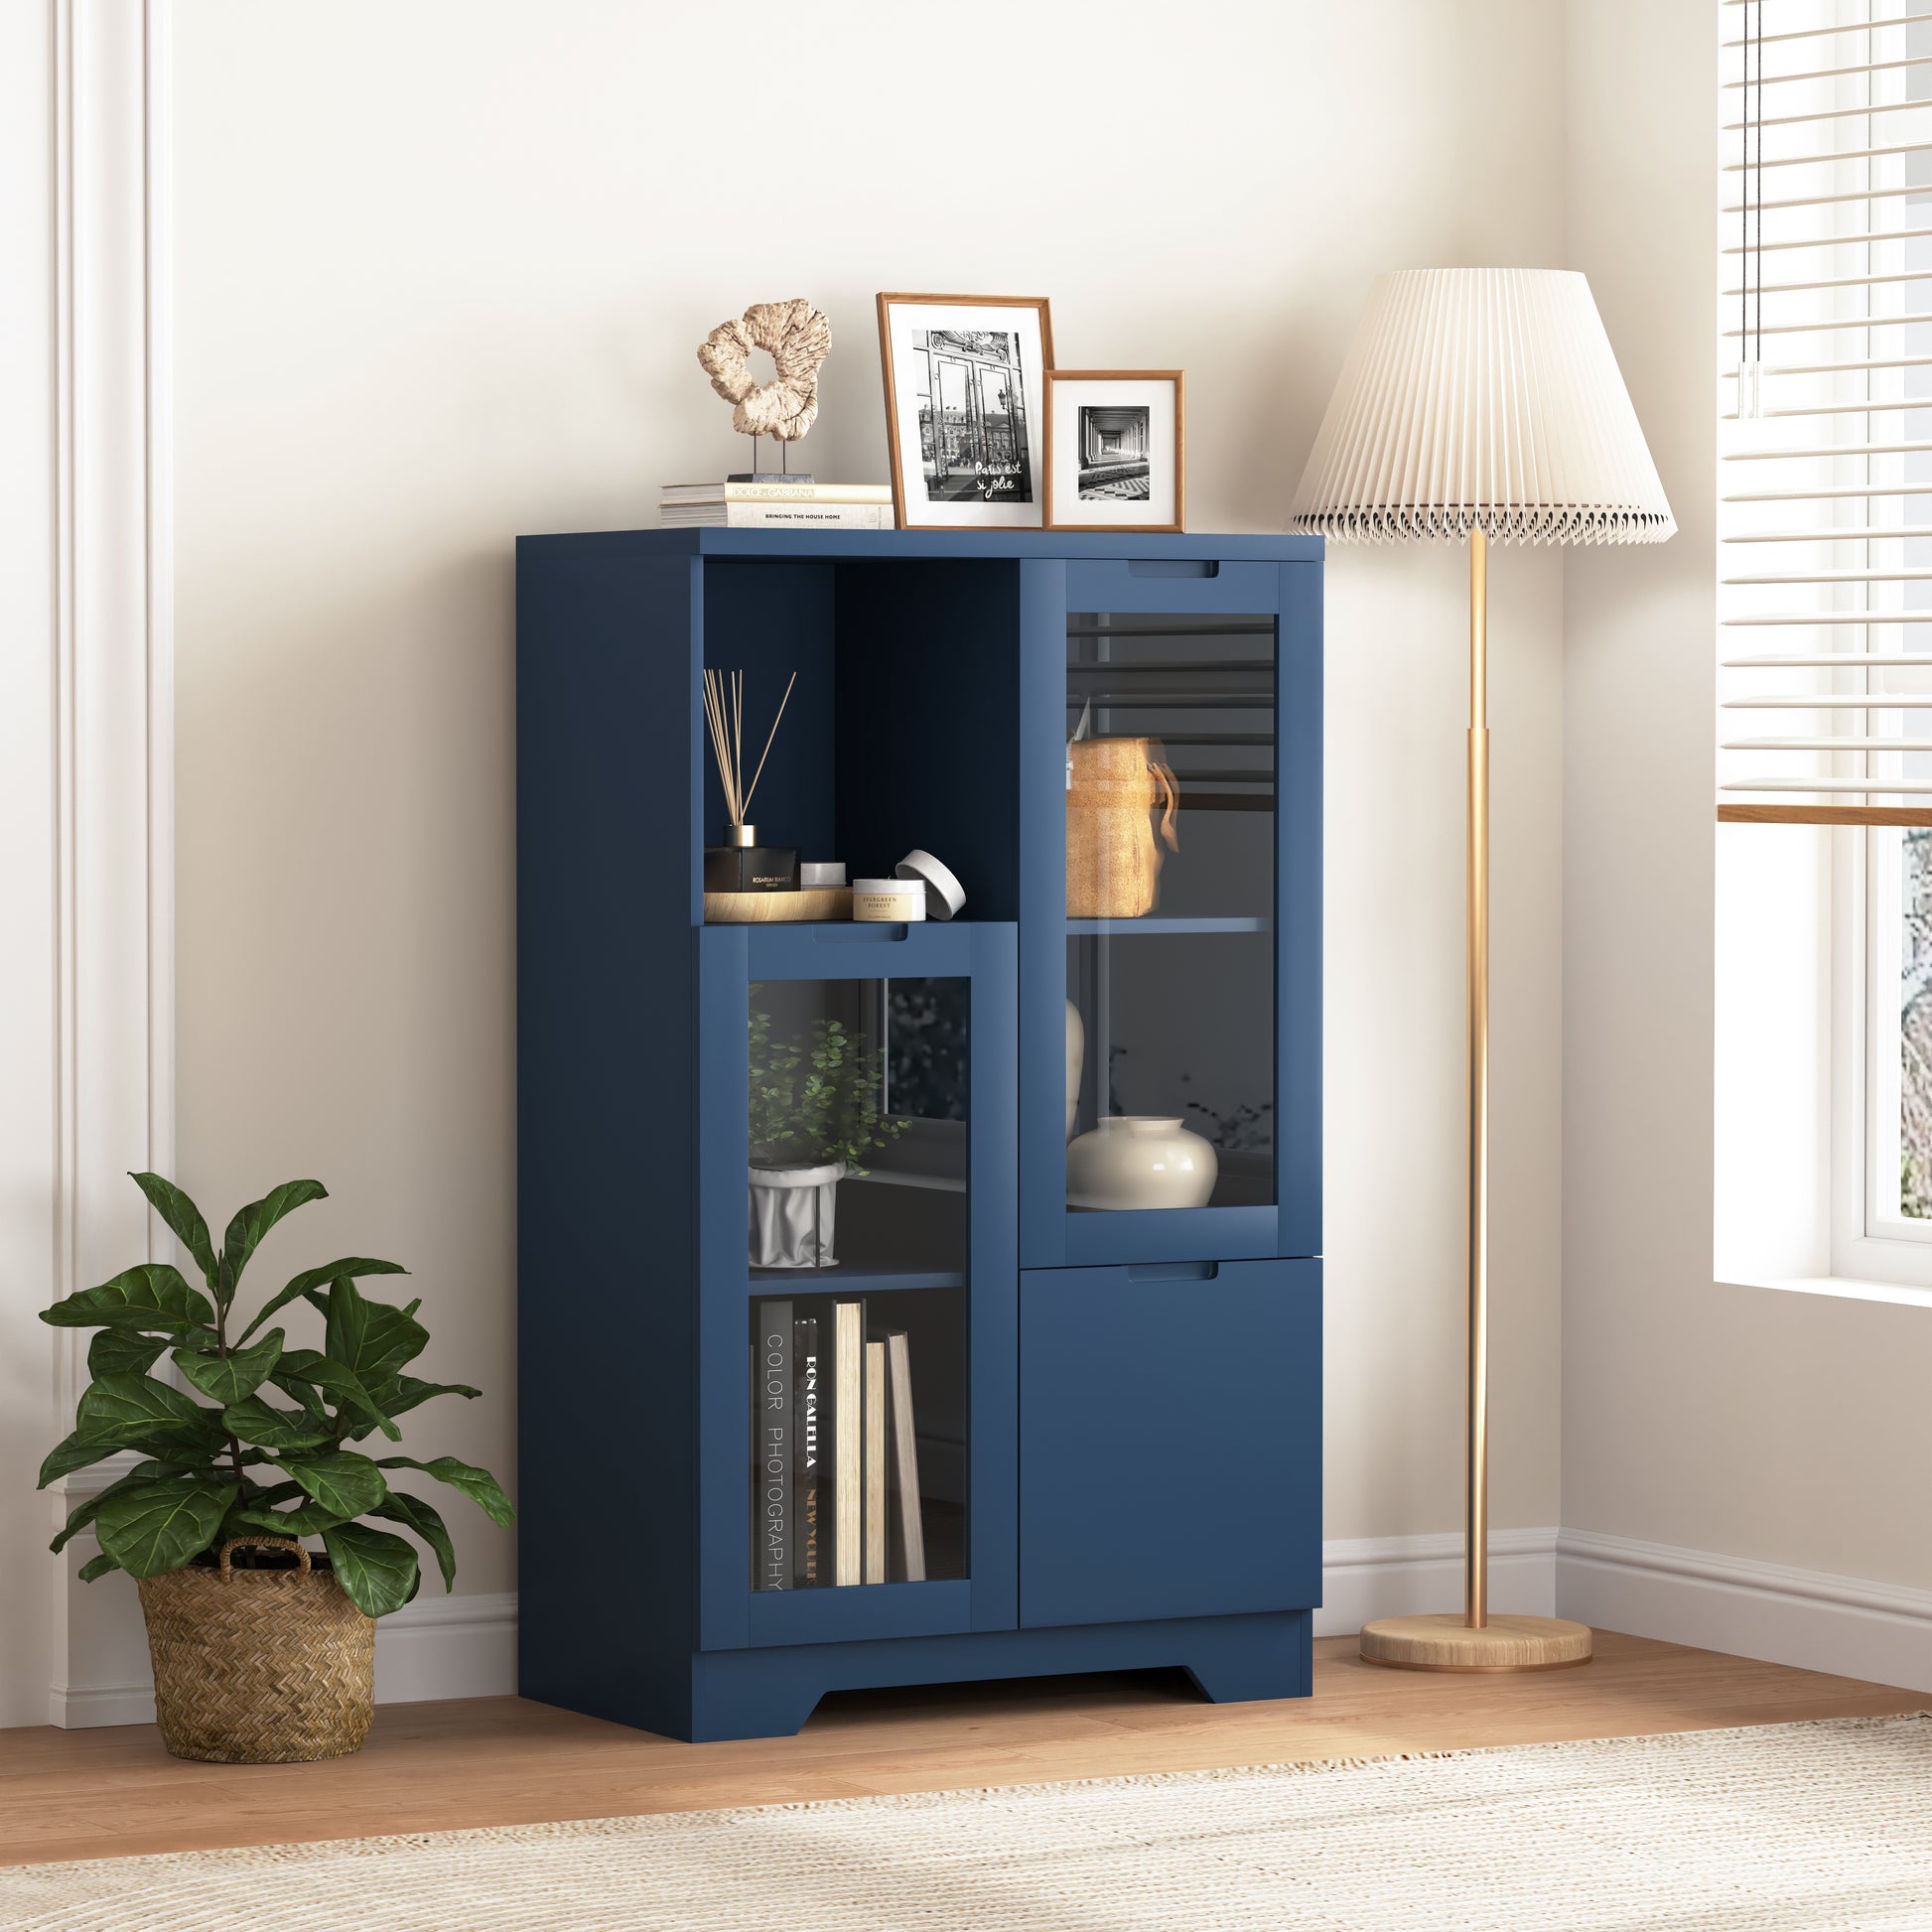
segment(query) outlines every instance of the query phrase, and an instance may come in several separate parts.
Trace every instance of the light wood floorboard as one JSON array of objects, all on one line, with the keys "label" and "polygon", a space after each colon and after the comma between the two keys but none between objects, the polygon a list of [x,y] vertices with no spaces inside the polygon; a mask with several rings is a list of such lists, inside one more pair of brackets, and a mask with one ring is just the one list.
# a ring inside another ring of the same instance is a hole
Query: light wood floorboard
[{"label": "light wood floorboard", "polygon": [[1595,1662],[1579,1670],[1519,1677],[1453,1679],[1365,1666],[1348,1638],[1318,1641],[1312,1700],[1219,1706],[1201,1704],[1177,1672],[1063,1678],[831,1696],[797,1737],[691,1746],[512,1698],[381,1707],[366,1749],[352,1758],[296,1766],[215,1766],[169,1758],[152,1727],[0,1730],[0,1863],[447,1829],[1627,1734],[1916,1710],[1932,1704],[1927,1695],[1601,1632]]}]

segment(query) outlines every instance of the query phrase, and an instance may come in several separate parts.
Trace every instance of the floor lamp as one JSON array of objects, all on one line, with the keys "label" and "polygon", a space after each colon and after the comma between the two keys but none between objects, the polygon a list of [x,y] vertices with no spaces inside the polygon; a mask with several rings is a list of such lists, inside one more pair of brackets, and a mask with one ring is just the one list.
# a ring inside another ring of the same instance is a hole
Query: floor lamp
[{"label": "floor lamp", "polygon": [[1436,1671],[1517,1671],[1558,1668],[1589,1661],[1590,1630],[1566,1619],[1490,1614],[1487,1602],[1488,982],[1489,758],[1485,696],[1488,542],[1646,543],[1668,539],[1676,526],[1584,275],[1556,270],[1452,269],[1389,273],[1376,281],[1298,490],[1288,527],[1341,541],[1467,538],[1470,552],[1470,709],[1467,773],[1467,1452],[1464,1613],[1376,1619],[1361,1631],[1362,1657],[1384,1665]]}]

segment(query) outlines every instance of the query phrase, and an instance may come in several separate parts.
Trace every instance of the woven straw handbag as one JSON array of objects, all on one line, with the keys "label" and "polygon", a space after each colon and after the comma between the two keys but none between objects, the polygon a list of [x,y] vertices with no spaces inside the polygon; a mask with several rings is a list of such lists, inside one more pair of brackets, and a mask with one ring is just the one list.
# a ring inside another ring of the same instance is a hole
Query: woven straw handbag
[{"label": "woven straw handbag", "polygon": [[[349,1598],[332,1573],[314,1568],[307,1550],[284,1537],[239,1537],[221,1545],[216,1567],[192,1565],[140,1581],[138,1587],[149,1637],[159,1726],[167,1751],[184,1759],[243,1763],[306,1761],[350,1754],[362,1746],[372,1723],[375,1624]],[[229,1555],[240,1544],[296,1551],[297,1570],[235,1570]]]},{"label": "woven straw handbag", "polygon": [[[1175,852],[1178,791],[1160,740],[1144,737],[1093,737],[1067,742],[1066,854],[1066,912],[1068,917],[1131,918],[1146,915],[1158,903],[1158,882],[1164,856],[1161,844]],[[1153,813],[1161,808],[1160,843],[1155,836]]]}]

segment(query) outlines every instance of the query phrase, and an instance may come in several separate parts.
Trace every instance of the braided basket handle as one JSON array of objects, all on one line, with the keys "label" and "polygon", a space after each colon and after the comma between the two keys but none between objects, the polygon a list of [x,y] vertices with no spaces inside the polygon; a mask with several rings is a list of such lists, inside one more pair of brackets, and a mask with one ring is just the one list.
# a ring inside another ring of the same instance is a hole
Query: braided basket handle
[{"label": "braided basket handle", "polygon": [[310,1554],[302,1544],[287,1538],[271,1535],[254,1535],[231,1538],[223,1542],[218,1553],[217,1564],[224,1584],[230,1581],[233,1574],[230,1563],[230,1553],[234,1548],[247,1546],[279,1548],[292,1551],[298,1556],[300,1573],[309,1573],[313,1567]]}]

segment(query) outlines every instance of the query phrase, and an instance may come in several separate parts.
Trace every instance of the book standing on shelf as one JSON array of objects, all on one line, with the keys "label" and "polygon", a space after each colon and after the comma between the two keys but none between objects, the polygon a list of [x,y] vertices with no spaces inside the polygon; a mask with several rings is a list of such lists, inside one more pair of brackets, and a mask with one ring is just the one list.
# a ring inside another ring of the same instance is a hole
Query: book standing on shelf
[{"label": "book standing on shelf", "polygon": [[863,1301],[842,1301],[834,1304],[834,1375],[832,1436],[835,1470],[834,1521],[835,1556],[833,1581],[836,1586],[855,1586],[864,1582],[864,1495],[865,1491],[863,1420],[865,1376]]},{"label": "book standing on shelf", "polygon": [[823,1581],[820,1565],[821,1508],[820,1485],[822,1459],[817,1318],[800,1316],[793,1323],[794,1400],[792,1504],[793,1508],[793,1587],[814,1587]]},{"label": "book standing on shelf", "polygon": [[792,1491],[793,1449],[793,1330],[791,1303],[784,1301],[759,1304],[759,1333],[756,1345],[757,1381],[756,1390],[758,1493],[756,1588],[781,1589],[791,1587],[793,1556]]},{"label": "book standing on shelf", "polygon": [[885,1584],[888,1580],[888,1544],[886,1427],[886,1344],[880,1340],[865,1343],[864,1396],[864,1579],[867,1584]]},{"label": "book standing on shelf", "polygon": [[893,1484],[899,1536],[899,1569],[903,1582],[922,1582],[926,1580],[922,1513],[910,1372],[908,1336],[901,1330],[892,1330],[885,1335],[893,1451]]}]

